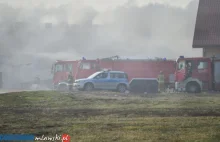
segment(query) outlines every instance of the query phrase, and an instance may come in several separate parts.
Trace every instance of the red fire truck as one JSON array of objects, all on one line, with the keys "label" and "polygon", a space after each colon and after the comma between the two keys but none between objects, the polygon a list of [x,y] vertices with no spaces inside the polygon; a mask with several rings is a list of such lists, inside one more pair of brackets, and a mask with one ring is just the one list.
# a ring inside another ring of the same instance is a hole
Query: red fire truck
[{"label": "red fire truck", "polygon": [[178,91],[185,91],[191,93],[198,93],[202,91],[209,90],[220,90],[220,59],[214,58],[216,57],[210,58],[186,58],[182,57],[178,58],[176,62],[175,83],[175,89]]},{"label": "red fire truck", "polygon": [[67,82],[66,84],[67,77],[69,72],[71,72],[75,79],[86,78],[92,74],[103,69],[107,69],[126,72],[128,75],[129,82],[132,78],[157,78],[158,75],[161,70],[164,72],[165,78],[165,84],[168,85],[173,85],[174,88],[175,79],[174,74],[175,70],[174,66],[175,62],[174,60],[148,60],[150,59],[145,60],[123,59],[119,59],[117,56],[116,59],[112,58],[99,59],[95,60],[90,60],[68,61],[57,61],[53,66],[52,71],[54,75],[53,79],[54,87],[58,89],[62,89],[67,87]]}]

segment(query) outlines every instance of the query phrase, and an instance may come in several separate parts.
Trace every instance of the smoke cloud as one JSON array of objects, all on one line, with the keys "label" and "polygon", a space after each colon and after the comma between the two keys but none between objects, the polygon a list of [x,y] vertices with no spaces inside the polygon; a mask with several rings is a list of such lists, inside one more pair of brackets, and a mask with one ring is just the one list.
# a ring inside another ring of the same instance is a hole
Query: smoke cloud
[{"label": "smoke cloud", "polygon": [[125,1],[115,8],[102,11],[97,10],[93,7],[79,1],[70,2],[66,0],[67,3],[60,4],[58,5],[55,0],[53,6],[50,6],[50,3],[44,3],[33,5],[28,8],[28,2],[21,4],[14,2],[4,3],[0,3],[0,71],[5,72],[5,77],[8,82],[12,82],[9,76],[15,75],[16,81],[31,81],[33,77],[38,76],[44,79],[51,78],[50,70],[52,63],[56,60],[71,60],[80,59],[83,57],[97,59],[95,58],[107,57],[117,55],[125,57],[145,58],[150,57],[158,57],[175,58],[181,55],[190,56],[201,56],[201,50],[192,49],[192,42],[198,4],[198,0],[191,1],[188,5],[183,8],[158,3],[138,6],[135,1]]}]

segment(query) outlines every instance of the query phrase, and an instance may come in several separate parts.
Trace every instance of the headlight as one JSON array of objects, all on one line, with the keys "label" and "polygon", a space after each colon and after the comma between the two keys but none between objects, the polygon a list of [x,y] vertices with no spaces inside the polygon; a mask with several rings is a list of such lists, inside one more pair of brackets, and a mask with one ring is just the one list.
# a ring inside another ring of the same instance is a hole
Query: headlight
[{"label": "headlight", "polygon": [[76,80],[75,83],[79,83],[81,81]]}]

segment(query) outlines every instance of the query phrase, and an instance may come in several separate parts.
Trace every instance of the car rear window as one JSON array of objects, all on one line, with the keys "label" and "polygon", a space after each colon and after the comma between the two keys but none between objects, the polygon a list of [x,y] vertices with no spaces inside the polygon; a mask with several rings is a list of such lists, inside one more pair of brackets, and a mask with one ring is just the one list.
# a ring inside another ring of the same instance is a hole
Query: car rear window
[{"label": "car rear window", "polygon": [[126,78],[127,79],[128,78],[127,74],[123,73],[110,73],[110,78]]}]

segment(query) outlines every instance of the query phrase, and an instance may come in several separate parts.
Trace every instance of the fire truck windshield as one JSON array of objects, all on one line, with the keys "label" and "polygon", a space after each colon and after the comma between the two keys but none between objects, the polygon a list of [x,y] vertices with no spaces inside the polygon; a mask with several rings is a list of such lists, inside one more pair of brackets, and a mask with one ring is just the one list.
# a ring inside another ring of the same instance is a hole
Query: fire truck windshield
[{"label": "fire truck windshield", "polygon": [[177,68],[179,69],[177,70],[181,70],[185,68],[185,61],[180,61],[178,64]]},{"label": "fire truck windshield", "polygon": [[58,72],[72,72],[72,64],[55,64],[55,73]]},{"label": "fire truck windshield", "polygon": [[63,71],[63,65],[61,64],[56,64],[55,67],[55,72],[59,72]]}]

